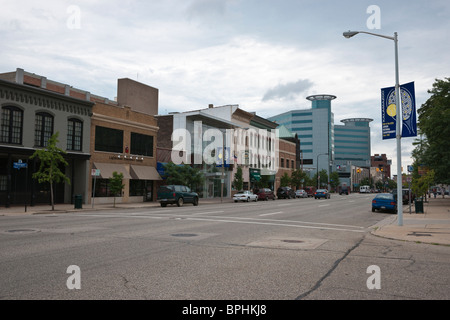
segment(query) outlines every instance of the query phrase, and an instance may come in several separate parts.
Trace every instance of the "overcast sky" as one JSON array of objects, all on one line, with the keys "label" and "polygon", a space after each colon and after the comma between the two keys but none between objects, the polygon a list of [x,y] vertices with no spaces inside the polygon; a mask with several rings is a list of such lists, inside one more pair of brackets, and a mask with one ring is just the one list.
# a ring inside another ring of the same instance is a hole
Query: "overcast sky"
[{"label": "overcast sky", "polygon": [[[364,34],[346,40],[342,35],[343,31],[352,30],[371,32],[391,36],[397,31],[399,39],[400,83],[415,82],[417,107],[421,106],[428,98],[434,80],[450,76],[450,4],[448,0],[411,1],[357,0],[197,0],[103,1],[97,0],[69,1],[57,0],[35,1],[20,0],[12,1],[0,0],[0,72],[14,71],[17,67],[113,100],[117,94],[117,79],[128,77],[159,89],[159,114],[205,108],[210,104],[216,105],[237,104],[244,110],[254,112],[263,117],[269,117],[289,110],[310,108],[311,104],[305,97],[314,94],[331,94],[338,97],[331,103],[337,125],[340,120],[353,117],[372,118],[372,153],[386,153],[393,162],[392,172],[396,174],[396,139],[382,141],[381,133],[380,89],[395,85],[394,52],[394,41]],[[410,164],[413,138],[404,138],[402,142],[403,166]]]}]

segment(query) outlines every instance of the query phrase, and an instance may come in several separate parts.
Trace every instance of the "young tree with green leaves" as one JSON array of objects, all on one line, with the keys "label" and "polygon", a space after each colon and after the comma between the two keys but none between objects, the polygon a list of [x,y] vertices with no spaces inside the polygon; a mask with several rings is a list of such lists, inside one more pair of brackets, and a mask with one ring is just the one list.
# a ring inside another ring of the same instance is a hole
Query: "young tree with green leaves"
[{"label": "young tree with green leaves", "polygon": [[177,165],[173,163],[168,163],[164,165],[165,171],[163,178],[165,179],[167,184],[171,184],[188,186],[190,189],[197,192],[200,187],[204,181],[204,176],[202,172],[198,169],[186,164],[181,165]]},{"label": "young tree with green leaves", "polygon": [[122,184],[123,180],[123,175],[122,173],[118,173],[115,171],[113,172],[113,176],[114,177],[110,178],[109,185],[110,192],[113,194],[114,198],[114,202],[113,207],[115,207],[116,201],[116,196],[122,195],[121,194],[124,187],[124,184]]},{"label": "young tree with green leaves", "polygon": [[34,159],[36,156],[40,161],[40,165],[39,170],[32,175],[33,178],[38,180],[39,183],[50,183],[50,191],[52,211],[54,211],[54,196],[53,187],[54,183],[58,183],[64,181],[70,184],[70,180],[59,168],[60,164],[65,166],[69,165],[63,156],[67,153],[65,151],[57,147],[59,132],[57,132],[49,138],[46,148],[42,149],[36,150],[30,158],[30,159]]},{"label": "young tree with green leaves", "polygon": [[291,176],[291,183],[296,186],[297,189],[304,186],[305,181],[307,177],[307,175],[305,172],[300,169],[295,169],[297,170],[292,171]]},{"label": "young tree with green leaves", "polygon": [[330,185],[335,192],[340,184],[339,173],[337,171],[333,171],[330,175]]},{"label": "young tree with green leaves", "polygon": [[433,170],[432,170],[423,175],[424,176],[413,175],[412,187],[411,188],[413,193],[417,196],[421,196],[425,195],[430,187],[433,183],[435,174]]},{"label": "young tree with green leaves", "polygon": [[280,186],[282,187],[286,187],[290,186],[291,182],[291,178],[289,176],[287,172],[286,171],[280,179]]},{"label": "young tree with green leaves", "polygon": [[233,183],[234,187],[237,191],[241,191],[243,187],[243,176],[242,169],[241,167],[237,167],[236,174],[235,172]]}]

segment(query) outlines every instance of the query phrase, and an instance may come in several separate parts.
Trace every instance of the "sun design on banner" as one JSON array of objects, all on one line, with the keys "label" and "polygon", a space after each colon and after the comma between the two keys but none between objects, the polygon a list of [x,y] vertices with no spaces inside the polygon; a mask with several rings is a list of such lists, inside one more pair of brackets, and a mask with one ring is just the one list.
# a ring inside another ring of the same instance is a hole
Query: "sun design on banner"
[{"label": "sun design on banner", "polygon": [[[402,112],[403,126],[404,124],[411,133],[414,130],[412,120],[413,122],[413,117],[411,117],[413,109],[413,100],[412,96],[410,92],[404,88],[400,88],[400,92],[402,109],[401,114]],[[389,105],[387,109],[388,115],[394,118],[396,115],[396,94],[394,89],[389,95],[388,100]]]}]

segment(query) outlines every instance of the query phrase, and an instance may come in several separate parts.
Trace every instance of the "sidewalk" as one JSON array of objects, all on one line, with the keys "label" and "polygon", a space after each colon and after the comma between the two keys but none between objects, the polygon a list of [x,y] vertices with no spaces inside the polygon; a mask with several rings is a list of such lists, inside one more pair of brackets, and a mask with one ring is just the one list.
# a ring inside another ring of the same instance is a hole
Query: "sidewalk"
[{"label": "sidewalk", "polygon": [[424,202],[424,213],[415,213],[415,205],[412,203],[412,213],[409,215],[409,205],[403,205],[403,226],[398,226],[398,222],[397,215],[387,218],[375,225],[372,234],[391,239],[417,242],[446,245],[450,245],[450,197],[446,196],[443,199],[441,195],[436,198],[428,199],[428,202]]},{"label": "sidewalk", "polygon": [[[159,202],[142,202],[138,203],[116,203],[115,208],[112,203],[104,204],[99,204],[95,203],[93,207],[92,204],[82,204],[82,209],[75,209],[75,204],[55,204],[53,212],[51,205],[45,205],[27,206],[26,211],[24,205],[11,206],[10,208],[0,207],[0,216],[13,216],[22,215],[45,214],[68,213],[74,213],[86,211],[114,210],[121,209],[128,209],[145,208],[160,207]],[[216,198],[212,199],[200,199],[200,205],[211,204],[217,204],[221,203],[221,198]],[[231,202],[232,200],[228,198],[224,198],[223,203]],[[192,204],[184,204],[184,206],[192,206]]]}]

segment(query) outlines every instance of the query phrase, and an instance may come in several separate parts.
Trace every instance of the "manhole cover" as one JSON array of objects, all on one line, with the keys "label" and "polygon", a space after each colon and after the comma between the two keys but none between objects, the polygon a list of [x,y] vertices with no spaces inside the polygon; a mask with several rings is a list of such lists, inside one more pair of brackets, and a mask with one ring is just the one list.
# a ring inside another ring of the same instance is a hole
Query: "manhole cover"
[{"label": "manhole cover", "polygon": [[282,240],[282,242],[289,243],[304,243],[304,241],[298,240]]},{"label": "manhole cover", "polygon": [[173,234],[170,236],[179,237],[193,237],[197,236],[197,234],[181,233],[179,234]]}]

